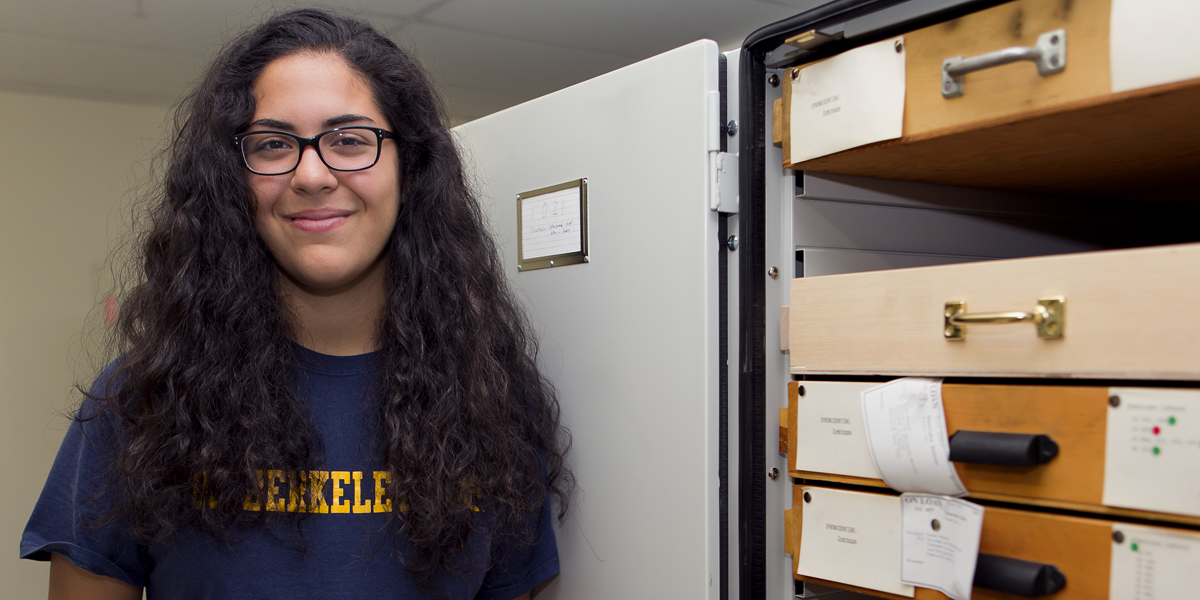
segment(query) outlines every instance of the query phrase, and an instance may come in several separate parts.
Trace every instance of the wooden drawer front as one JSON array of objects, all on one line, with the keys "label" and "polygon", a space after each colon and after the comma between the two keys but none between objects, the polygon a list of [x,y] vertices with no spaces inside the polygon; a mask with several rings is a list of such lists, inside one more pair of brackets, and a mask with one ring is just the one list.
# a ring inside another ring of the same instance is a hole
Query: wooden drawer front
[{"label": "wooden drawer front", "polygon": [[[1048,386],[943,384],[942,393],[949,436],[960,430],[1048,435],[1058,444],[1059,454],[1046,464],[1028,467],[1013,467],[955,462],[956,470],[973,498],[977,498],[1200,525],[1200,517],[1107,506],[1103,505],[1107,423],[1111,388],[1094,386]],[[789,470],[792,477],[880,487],[886,487],[871,461],[869,447],[862,432],[861,393],[876,383],[791,381],[786,425]]]},{"label": "wooden drawer front", "polygon": [[1025,501],[1055,501],[1093,505],[1093,510],[1101,508],[1103,488],[1108,389],[1103,387],[975,385],[945,384],[942,388],[948,434],[952,435],[959,430],[1047,434],[1058,444],[1059,454],[1046,464],[1032,467],[1009,467],[955,462],[957,472],[973,495]]},{"label": "wooden drawer front", "polygon": [[[951,128],[970,128],[989,120],[1011,118],[1074,102],[1103,97],[1110,93],[1109,34],[1110,2],[1106,0],[1075,2],[1068,0],[1017,0],[950,21],[908,33],[903,36],[905,52],[903,135],[905,139]],[[1066,30],[1066,69],[1053,75],[1041,76],[1034,63],[1025,60],[965,74],[963,94],[952,99],[942,95],[943,60],[954,57],[969,58],[1012,47],[1036,46],[1040,35],[1057,30]],[[785,165],[800,168],[819,165],[820,159],[792,164],[789,140],[794,136],[804,136],[804,131],[791,131],[791,86],[785,84],[776,119],[780,129],[777,141],[782,143]]]},{"label": "wooden drawer front", "polygon": [[[1064,589],[1050,597],[1059,600],[1083,599],[1092,600],[1108,598],[1113,530],[1113,522],[1108,520],[1055,515],[1030,511],[986,507],[979,552],[1056,565],[1066,577],[1067,583]],[[820,487],[794,486],[793,508],[785,513],[785,550],[793,554],[792,573],[795,578],[857,591],[875,596],[899,599],[905,597],[849,585],[835,580],[796,574],[801,555],[806,550],[801,543],[803,531],[803,512],[806,506],[803,496],[805,489],[818,491],[812,497],[814,502],[822,498]],[[972,593],[972,599],[1014,599],[1019,597],[976,587]],[[915,588],[916,600],[942,600],[948,597],[934,589]],[[900,521],[900,502],[898,496],[893,503],[896,523]],[[877,568],[873,565],[861,565],[863,569]]]},{"label": "wooden drawer front", "polygon": [[[791,157],[792,139],[805,140],[804,125],[791,125],[791,78],[785,76],[771,137],[782,145],[784,167],[798,170],[1124,201],[1189,204],[1195,199],[1194,174],[1200,166],[1195,140],[1200,133],[1200,79],[1186,66],[1139,84],[1118,83],[1129,75],[1114,75],[1110,56],[1119,51],[1118,73],[1128,73],[1130,63],[1190,64],[1170,57],[1196,54],[1174,23],[1191,21],[1170,15],[1188,2],[1126,2],[1124,12],[1138,10],[1144,18],[1113,21],[1111,0],[1018,0],[905,34],[904,110],[900,138],[863,145],[844,144],[845,150],[805,160],[811,153]],[[965,74],[962,97],[944,98],[941,91],[942,62],[954,56],[972,57],[1004,48],[1033,45],[1040,34],[1059,29],[1066,30],[1066,69],[1042,78],[1033,63],[1023,61]],[[1138,32],[1154,21],[1157,35]],[[1129,38],[1146,40],[1131,46]],[[821,61],[796,66],[800,70]]]},{"label": "wooden drawer front", "polygon": [[[864,374],[949,376],[1036,376],[1184,380],[1200,378],[1200,252],[1200,243],[1142,249],[1099,252],[795,279],[791,284],[789,343],[793,374]],[[951,342],[944,335],[946,302],[965,302],[968,314],[1034,310],[1040,298],[1065,298],[1065,321],[1062,339],[1039,339],[1034,326],[1025,323],[968,326],[964,340]]]},{"label": "wooden drawer front", "polygon": [[[1054,106],[1069,102],[1108,94],[1111,90],[1108,40],[1109,34],[1110,2],[1106,0],[1075,2],[1068,0],[1018,0],[904,35],[906,50],[906,101],[903,131],[908,136]],[[966,74],[963,96],[945,99],[941,90],[942,62],[954,56],[971,57],[1014,46],[1036,46],[1039,35],[1060,29],[1067,33],[1067,68],[1054,75],[1040,76],[1034,64],[1024,61]]]}]

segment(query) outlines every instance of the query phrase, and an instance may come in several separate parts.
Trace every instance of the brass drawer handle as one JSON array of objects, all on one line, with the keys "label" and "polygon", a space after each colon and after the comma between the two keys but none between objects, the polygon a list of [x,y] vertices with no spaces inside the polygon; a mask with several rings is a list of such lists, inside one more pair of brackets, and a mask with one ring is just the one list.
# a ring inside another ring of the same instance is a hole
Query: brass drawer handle
[{"label": "brass drawer handle", "polygon": [[1039,75],[1044,77],[1064,71],[1066,64],[1066,33],[1063,28],[1040,35],[1035,46],[1026,47],[1022,46],[1006,48],[964,59],[961,55],[943,60],[941,81],[943,97],[948,99],[962,96],[964,92],[964,76],[969,73],[1019,61],[1031,61],[1036,63]]},{"label": "brass drawer handle", "polygon": [[944,337],[949,340],[957,341],[965,339],[965,329],[967,325],[998,324],[1029,322],[1036,325],[1038,336],[1043,339],[1062,339],[1065,327],[1065,298],[1041,298],[1032,312],[1011,312],[966,314],[966,302],[946,302],[944,313]]}]

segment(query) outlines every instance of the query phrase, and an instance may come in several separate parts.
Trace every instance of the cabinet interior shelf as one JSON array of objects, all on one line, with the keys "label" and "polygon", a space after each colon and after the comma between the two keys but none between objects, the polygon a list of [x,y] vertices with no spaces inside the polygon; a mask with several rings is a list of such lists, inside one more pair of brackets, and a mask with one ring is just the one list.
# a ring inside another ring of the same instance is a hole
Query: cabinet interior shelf
[{"label": "cabinet interior shelf", "polygon": [[1195,190],[1200,172],[1200,119],[1195,118],[1200,102],[1200,78],[1160,86],[1104,95],[1032,111],[940,129],[856,148],[785,166],[799,170],[1078,197],[1119,200],[1168,205],[1194,205],[1200,196]]}]

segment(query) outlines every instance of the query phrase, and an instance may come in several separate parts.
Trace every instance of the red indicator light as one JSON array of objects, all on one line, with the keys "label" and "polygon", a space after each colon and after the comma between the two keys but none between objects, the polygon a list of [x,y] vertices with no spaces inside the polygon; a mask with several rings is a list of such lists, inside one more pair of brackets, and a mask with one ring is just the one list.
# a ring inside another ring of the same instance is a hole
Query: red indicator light
[{"label": "red indicator light", "polygon": [[1154,432],[1152,433],[1156,435],[1160,434],[1161,429],[1160,428],[1159,426],[1154,426],[1152,431]]}]

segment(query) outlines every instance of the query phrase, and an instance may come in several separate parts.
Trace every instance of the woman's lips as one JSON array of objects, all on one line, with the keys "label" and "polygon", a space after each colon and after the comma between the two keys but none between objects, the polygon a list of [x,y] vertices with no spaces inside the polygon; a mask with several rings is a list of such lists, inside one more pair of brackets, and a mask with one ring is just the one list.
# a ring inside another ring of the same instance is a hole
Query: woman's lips
[{"label": "woman's lips", "polygon": [[306,232],[326,232],[338,227],[348,219],[344,216],[321,219],[295,218],[289,220],[293,227]]},{"label": "woman's lips", "polygon": [[292,226],[302,231],[309,232],[326,232],[334,229],[342,225],[354,211],[333,209],[311,209],[285,215],[285,217]]}]

